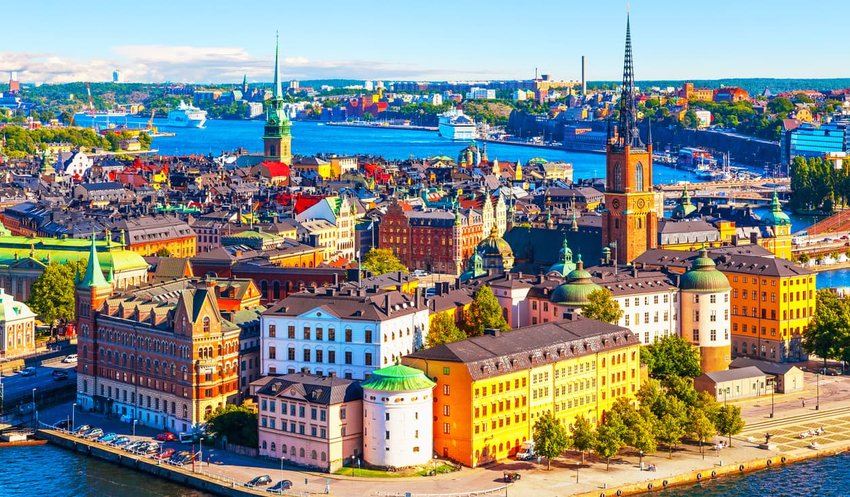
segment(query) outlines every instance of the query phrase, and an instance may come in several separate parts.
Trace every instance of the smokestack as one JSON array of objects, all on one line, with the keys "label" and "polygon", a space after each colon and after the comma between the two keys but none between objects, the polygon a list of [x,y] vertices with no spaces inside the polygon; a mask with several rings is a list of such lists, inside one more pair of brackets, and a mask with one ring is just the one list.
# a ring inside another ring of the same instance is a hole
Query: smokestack
[{"label": "smokestack", "polygon": [[581,56],[581,78],[582,92],[582,96],[585,96],[587,92],[586,85],[586,60],[585,56]]}]

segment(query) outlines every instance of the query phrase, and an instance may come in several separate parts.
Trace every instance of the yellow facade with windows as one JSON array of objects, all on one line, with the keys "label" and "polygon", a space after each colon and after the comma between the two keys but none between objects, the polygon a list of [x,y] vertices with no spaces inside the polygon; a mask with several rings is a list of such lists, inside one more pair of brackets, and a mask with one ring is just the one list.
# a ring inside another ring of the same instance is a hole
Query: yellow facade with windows
[{"label": "yellow facade with windows", "polygon": [[[584,318],[546,323],[505,333],[494,333],[417,352],[403,359],[403,364],[420,369],[437,382],[434,392],[434,450],[441,455],[471,467],[514,457],[522,442],[533,439],[533,426],[539,417],[549,410],[568,428],[579,415],[598,422],[618,398],[634,399],[640,385],[639,342],[632,332],[625,328]],[[494,355],[493,350],[504,351]]]}]

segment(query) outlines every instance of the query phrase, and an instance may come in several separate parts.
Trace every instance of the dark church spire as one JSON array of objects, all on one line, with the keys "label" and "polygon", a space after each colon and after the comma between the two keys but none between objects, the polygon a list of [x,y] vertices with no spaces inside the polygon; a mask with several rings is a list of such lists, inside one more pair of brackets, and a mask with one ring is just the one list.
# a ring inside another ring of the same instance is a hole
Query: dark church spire
[{"label": "dark church spire", "polygon": [[643,147],[639,134],[637,126],[637,105],[635,99],[634,73],[630,29],[630,22],[628,14],[627,20],[623,77],[621,89],[621,96],[619,104],[619,120],[617,129],[618,133],[618,145],[622,146]]}]

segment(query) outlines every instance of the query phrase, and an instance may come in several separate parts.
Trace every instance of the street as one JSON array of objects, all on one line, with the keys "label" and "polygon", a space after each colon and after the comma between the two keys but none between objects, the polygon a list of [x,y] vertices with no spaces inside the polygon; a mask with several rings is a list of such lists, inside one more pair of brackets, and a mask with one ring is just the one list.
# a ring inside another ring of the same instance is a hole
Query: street
[{"label": "street", "polygon": [[[47,366],[37,366],[35,376],[24,376],[19,373],[9,376],[4,376],[0,377],[4,391],[4,401],[9,408],[10,402],[21,400],[28,401],[32,398],[27,396],[32,394],[32,390],[37,388],[36,395],[38,395],[38,390],[54,389],[60,382],[68,384],[76,384],[76,378],[75,364],[63,363],[58,361]],[[55,380],[52,373],[57,370],[68,372],[68,378],[61,380]]]}]

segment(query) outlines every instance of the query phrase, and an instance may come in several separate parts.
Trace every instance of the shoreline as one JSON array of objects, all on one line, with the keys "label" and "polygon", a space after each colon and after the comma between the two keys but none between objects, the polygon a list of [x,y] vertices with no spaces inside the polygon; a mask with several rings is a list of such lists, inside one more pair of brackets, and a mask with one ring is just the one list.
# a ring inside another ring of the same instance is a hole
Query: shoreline
[{"label": "shoreline", "polygon": [[438,131],[437,127],[414,125],[402,125],[386,124],[363,122],[352,122],[330,121],[323,123],[330,126],[365,128],[405,130],[422,131]]}]

